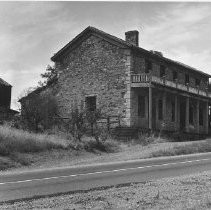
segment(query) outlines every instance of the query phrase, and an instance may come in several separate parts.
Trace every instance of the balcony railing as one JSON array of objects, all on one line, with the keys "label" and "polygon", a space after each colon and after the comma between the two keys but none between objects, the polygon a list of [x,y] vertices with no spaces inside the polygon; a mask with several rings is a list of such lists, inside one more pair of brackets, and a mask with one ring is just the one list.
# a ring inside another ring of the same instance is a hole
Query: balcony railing
[{"label": "balcony railing", "polygon": [[188,84],[186,85],[181,84],[177,82],[166,80],[164,76],[164,78],[157,77],[153,75],[149,74],[132,74],[131,77],[131,82],[134,83],[147,83],[151,82],[155,83],[169,87],[175,88],[180,90],[195,94],[211,98],[211,93],[207,92],[209,91],[204,91],[198,88],[194,88],[189,86]]}]

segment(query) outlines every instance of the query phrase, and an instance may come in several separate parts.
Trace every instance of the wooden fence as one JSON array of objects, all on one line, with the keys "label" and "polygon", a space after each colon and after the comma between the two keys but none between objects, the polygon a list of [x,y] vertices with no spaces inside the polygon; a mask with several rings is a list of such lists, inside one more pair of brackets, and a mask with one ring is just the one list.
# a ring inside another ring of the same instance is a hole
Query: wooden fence
[{"label": "wooden fence", "polygon": [[[101,117],[97,122],[97,124],[100,126],[105,126],[109,132],[112,128],[118,127],[121,127],[121,116],[119,115],[109,115],[111,116]],[[58,115],[57,116],[57,117],[52,118],[55,120],[61,120],[65,123],[68,123],[68,120],[71,118],[66,117],[62,117]]]}]

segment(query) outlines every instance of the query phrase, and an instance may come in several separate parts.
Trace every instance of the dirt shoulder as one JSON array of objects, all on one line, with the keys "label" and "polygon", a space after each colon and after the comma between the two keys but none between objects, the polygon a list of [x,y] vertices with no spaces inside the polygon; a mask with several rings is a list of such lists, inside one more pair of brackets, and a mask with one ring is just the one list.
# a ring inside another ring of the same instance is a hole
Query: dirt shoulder
[{"label": "dirt shoulder", "polygon": [[169,209],[193,209],[197,210],[206,209],[210,209],[211,205],[211,171],[201,173],[173,178],[168,178],[137,184],[133,183],[127,186],[116,186],[105,189],[97,190],[81,193],[69,194],[25,201],[23,202],[16,202],[12,204],[8,204],[0,205],[0,209],[66,209],[76,209],[74,210],[89,209],[97,210],[104,209]]}]

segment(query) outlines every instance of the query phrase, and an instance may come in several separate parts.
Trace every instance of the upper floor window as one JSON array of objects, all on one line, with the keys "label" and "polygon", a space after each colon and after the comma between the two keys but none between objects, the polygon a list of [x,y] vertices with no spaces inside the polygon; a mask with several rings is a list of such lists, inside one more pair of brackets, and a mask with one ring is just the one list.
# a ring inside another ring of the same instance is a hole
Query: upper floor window
[{"label": "upper floor window", "polygon": [[96,96],[89,96],[87,97],[86,97],[85,101],[86,105],[86,109],[90,111],[95,111],[96,109]]},{"label": "upper floor window", "polygon": [[178,78],[178,73],[175,71],[173,71],[173,81],[176,81]]},{"label": "upper floor window", "polygon": [[152,69],[152,62],[149,60],[145,60],[145,73],[149,73]]},{"label": "upper floor window", "polygon": [[195,80],[195,84],[196,86],[200,86],[201,81],[199,80],[201,79],[196,78]]},{"label": "upper floor window", "polygon": [[166,67],[162,65],[160,67],[160,77],[164,77],[166,74]]},{"label": "upper floor window", "polygon": [[185,84],[189,84],[189,75],[187,74],[185,74]]}]

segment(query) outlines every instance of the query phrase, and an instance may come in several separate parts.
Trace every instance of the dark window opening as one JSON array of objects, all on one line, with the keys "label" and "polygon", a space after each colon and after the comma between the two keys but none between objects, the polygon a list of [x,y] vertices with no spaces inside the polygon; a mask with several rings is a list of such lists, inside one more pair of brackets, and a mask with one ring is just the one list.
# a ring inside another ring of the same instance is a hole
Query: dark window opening
[{"label": "dark window opening", "polygon": [[187,74],[185,74],[185,84],[189,84],[189,75]]},{"label": "dark window opening", "polygon": [[143,96],[138,96],[138,116],[139,116],[143,118],[145,117],[145,97]]},{"label": "dark window opening", "polygon": [[164,77],[166,74],[165,69],[166,71],[166,67],[162,65],[160,67],[160,77]]},{"label": "dark window opening", "polygon": [[175,71],[173,71],[173,81],[176,81],[178,78],[178,73]]},{"label": "dark window opening", "polygon": [[196,78],[195,80],[195,84],[196,86],[200,86],[201,81],[199,81],[201,80]]},{"label": "dark window opening", "polygon": [[95,111],[96,109],[96,96],[89,96],[88,98],[87,96],[85,100],[86,104],[86,109],[90,111]]},{"label": "dark window opening", "polygon": [[193,121],[194,110],[193,112],[193,106],[190,105],[189,110],[189,123],[191,124],[195,123]]},{"label": "dark window opening", "polygon": [[162,99],[159,99],[158,104],[158,119],[161,120],[163,119],[163,103]]},{"label": "dark window opening", "polygon": [[203,108],[201,106],[199,109],[199,125],[203,126]]},{"label": "dark window opening", "polygon": [[171,118],[172,116],[172,122],[176,121],[175,120],[175,102],[173,100],[171,104],[172,108],[171,111],[172,109],[172,113]]},{"label": "dark window opening", "polygon": [[145,63],[145,73],[149,73],[152,69],[152,62],[148,60],[146,60]]}]

